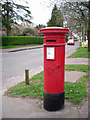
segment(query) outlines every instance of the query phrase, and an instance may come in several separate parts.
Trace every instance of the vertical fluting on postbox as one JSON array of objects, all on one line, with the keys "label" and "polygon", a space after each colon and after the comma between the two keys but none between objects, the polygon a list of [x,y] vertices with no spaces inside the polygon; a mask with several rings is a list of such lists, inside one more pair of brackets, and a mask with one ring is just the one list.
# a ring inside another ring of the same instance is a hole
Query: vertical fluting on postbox
[{"label": "vertical fluting on postbox", "polygon": [[61,109],[64,105],[64,97],[65,93],[64,88],[64,80],[65,64],[65,34],[70,32],[69,31],[69,30],[65,28],[57,27],[49,27],[41,29],[40,30],[40,34],[41,32],[44,36],[44,45],[43,43],[44,47],[44,108],[49,111],[55,111]]}]

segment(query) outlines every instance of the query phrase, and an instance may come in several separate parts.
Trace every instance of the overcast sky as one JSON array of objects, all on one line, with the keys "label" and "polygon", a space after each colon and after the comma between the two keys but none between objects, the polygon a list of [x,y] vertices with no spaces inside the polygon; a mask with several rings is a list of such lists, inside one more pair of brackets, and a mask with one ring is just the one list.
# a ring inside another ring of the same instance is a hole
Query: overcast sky
[{"label": "overcast sky", "polygon": [[[50,18],[51,17],[52,7],[47,7],[47,6],[49,2],[46,2],[45,4],[44,0],[30,0],[30,6],[31,14],[33,18],[32,21],[35,25],[38,24],[42,24],[46,25],[46,24]],[[47,0],[47,1],[48,1],[49,0]]]},{"label": "overcast sky", "polygon": [[32,20],[31,20],[34,25],[43,24],[43,25],[47,25],[47,23],[51,16],[52,8],[53,10],[53,4],[52,6],[48,5],[50,4],[50,1],[48,0],[25,0],[26,1],[29,3],[27,5],[24,1],[23,3],[24,0],[23,0],[19,1],[19,0],[14,0],[18,3],[19,2],[19,4],[25,5],[30,7],[31,14],[32,18]]}]

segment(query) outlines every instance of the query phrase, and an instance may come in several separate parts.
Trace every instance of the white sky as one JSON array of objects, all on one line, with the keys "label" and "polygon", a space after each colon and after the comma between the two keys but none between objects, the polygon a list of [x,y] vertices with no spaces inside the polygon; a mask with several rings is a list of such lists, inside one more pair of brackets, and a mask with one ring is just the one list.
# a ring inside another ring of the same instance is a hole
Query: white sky
[{"label": "white sky", "polygon": [[[51,8],[49,5],[50,1],[49,0],[25,0],[26,1],[29,3],[27,4],[25,4],[24,0],[23,0],[19,1],[19,0],[15,0],[17,4],[19,2],[19,4],[22,4],[23,6],[23,4],[30,7],[31,14],[32,18],[32,20],[31,20],[34,25],[35,26],[39,24],[47,25],[47,23],[49,20],[51,16],[51,11],[52,13],[53,5]],[[50,7],[47,7],[48,6]]]},{"label": "white sky", "polygon": [[[47,25],[46,24],[50,18],[51,16],[52,8],[48,7],[47,8],[47,3],[44,3],[43,0],[30,0],[31,4],[30,2],[30,8],[32,17],[33,17],[32,21],[35,25],[38,24],[36,25],[41,24]],[[47,1],[48,1],[49,0],[47,0]]]}]

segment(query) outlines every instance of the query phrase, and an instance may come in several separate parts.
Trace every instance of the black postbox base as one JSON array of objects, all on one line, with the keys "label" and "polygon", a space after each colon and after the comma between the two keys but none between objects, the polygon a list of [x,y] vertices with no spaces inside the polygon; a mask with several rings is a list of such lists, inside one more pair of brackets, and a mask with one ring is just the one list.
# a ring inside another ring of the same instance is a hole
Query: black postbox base
[{"label": "black postbox base", "polygon": [[64,108],[64,96],[65,92],[62,92],[58,94],[53,94],[44,92],[44,108],[49,111],[56,111],[61,109]]}]

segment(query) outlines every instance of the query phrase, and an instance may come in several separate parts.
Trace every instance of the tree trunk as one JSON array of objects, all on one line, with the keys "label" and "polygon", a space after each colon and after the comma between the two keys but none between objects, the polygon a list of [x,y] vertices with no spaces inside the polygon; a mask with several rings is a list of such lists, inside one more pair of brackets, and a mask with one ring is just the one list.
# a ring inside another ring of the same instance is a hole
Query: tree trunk
[{"label": "tree trunk", "polygon": [[88,21],[88,51],[90,51],[90,10],[89,8],[88,16],[89,20]]},{"label": "tree trunk", "polygon": [[8,0],[7,3],[7,36],[9,36],[9,11]]},{"label": "tree trunk", "polygon": [[84,48],[85,36],[85,26],[83,26],[83,48]]},{"label": "tree trunk", "polygon": [[7,36],[9,36],[9,19],[7,14]]}]

